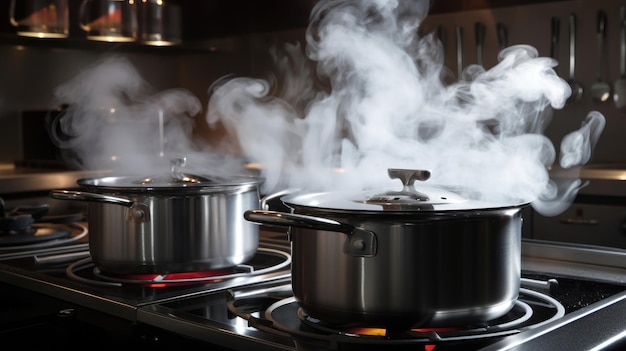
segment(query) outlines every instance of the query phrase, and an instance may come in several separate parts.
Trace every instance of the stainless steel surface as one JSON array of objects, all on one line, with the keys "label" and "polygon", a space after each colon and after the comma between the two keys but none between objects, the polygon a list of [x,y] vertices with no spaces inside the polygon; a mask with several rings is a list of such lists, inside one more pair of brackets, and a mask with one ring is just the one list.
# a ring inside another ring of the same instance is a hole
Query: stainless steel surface
[{"label": "stainless steel surface", "polygon": [[132,207],[135,203],[129,199],[118,196],[106,195],[81,191],[59,190],[54,190],[50,192],[50,196],[55,199],[62,200],[87,201],[102,203],[115,204],[127,207]]},{"label": "stainless steel surface", "polygon": [[620,322],[626,313],[626,293],[620,293],[596,304],[567,315],[560,319],[540,328],[532,329],[488,346],[481,349],[481,351],[498,351],[511,350],[524,351],[547,350],[623,350],[626,343],[626,332]]},{"label": "stainless steel surface", "polygon": [[181,192],[202,193],[233,192],[244,191],[255,188],[264,180],[258,177],[243,175],[213,176],[209,175],[203,176],[183,174],[175,170],[176,175],[154,176],[139,177],[135,176],[113,176],[98,178],[81,179],[77,182],[80,186],[93,191],[124,192],[136,192],[149,193],[161,195],[168,193],[180,194]]},{"label": "stainless steel surface", "polygon": [[549,241],[524,239],[522,243],[522,269],[531,272],[549,272],[556,275],[591,279],[622,284],[626,284],[626,250],[593,245],[574,244]]},{"label": "stainless steel surface", "polygon": [[[524,351],[545,350],[622,350],[626,344],[626,332],[623,325],[623,318],[626,313],[626,290],[601,301],[566,315],[562,318],[539,328],[529,330],[484,347],[481,351],[510,350]],[[549,272],[554,275],[622,284],[626,284],[626,250],[586,245],[580,245],[531,240],[523,240],[522,245],[522,269],[527,272]]]},{"label": "stainless steel surface", "polygon": [[[290,226],[290,238],[292,242],[292,284],[295,297],[302,309],[315,318],[340,323],[367,323],[387,325],[453,325],[497,318],[510,310],[518,296],[520,281],[521,210],[515,209],[493,211],[478,211],[476,216],[448,217],[438,212],[438,216],[425,217],[410,215],[337,215],[330,213],[316,220],[306,220],[312,214],[296,207],[295,215],[302,215],[293,220],[291,216],[271,211],[247,211],[245,216],[264,224]],[[375,237],[364,235],[360,233],[369,233]]]},{"label": "stainless steel surface", "polygon": [[[181,187],[181,192],[166,186],[164,192],[150,188],[143,192],[135,191],[123,191],[111,192],[106,185],[98,193],[58,191],[50,192],[53,198],[88,202],[89,243],[92,258],[98,268],[105,272],[121,274],[140,273],[165,273],[216,269],[235,266],[250,259],[257,250],[259,238],[258,226],[243,219],[245,210],[258,209],[260,205],[258,186],[254,184],[226,187],[219,186],[207,192],[206,187]],[[99,190],[98,186],[91,186],[91,190]],[[82,181],[78,184],[99,182]]]}]

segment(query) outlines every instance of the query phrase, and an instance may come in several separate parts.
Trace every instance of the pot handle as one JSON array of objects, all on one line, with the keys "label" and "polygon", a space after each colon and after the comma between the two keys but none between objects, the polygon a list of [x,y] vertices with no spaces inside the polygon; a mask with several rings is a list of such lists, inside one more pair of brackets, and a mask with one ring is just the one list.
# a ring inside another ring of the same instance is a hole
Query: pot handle
[{"label": "pot handle", "polygon": [[52,190],[49,196],[56,199],[65,200],[85,201],[94,202],[105,203],[122,205],[129,208],[133,206],[134,202],[128,199],[120,197],[99,194],[80,191],[60,190]]},{"label": "pot handle", "polygon": [[289,195],[294,193],[298,191],[298,189],[285,189],[271,194],[269,194],[261,198],[260,203],[260,208],[264,210],[268,210],[269,208],[268,202],[274,199],[279,198],[285,195]]},{"label": "pot handle", "polygon": [[83,201],[112,204],[124,206],[129,208],[129,211],[127,215],[127,221],[132,222],[147,222],[150,220],[149,215],[150,211],[148,206],[142,203],[135,202],[129,199],[121,197],[80,191],[62,190],[52,190],[49,195],[52,198],[62,200]]},{"label": "pot handle", "polygon": [[363,257],[371,257],[375,255],[377,250],[377,241],[375,233],[352,225],[325,218],[276,211],[260,210],[247,210],[244,214],[244,218],[249,221],[268,225],[294,227],[345,233],[348,237],[348,240],[344,246],[344,252],[354,256]]}]

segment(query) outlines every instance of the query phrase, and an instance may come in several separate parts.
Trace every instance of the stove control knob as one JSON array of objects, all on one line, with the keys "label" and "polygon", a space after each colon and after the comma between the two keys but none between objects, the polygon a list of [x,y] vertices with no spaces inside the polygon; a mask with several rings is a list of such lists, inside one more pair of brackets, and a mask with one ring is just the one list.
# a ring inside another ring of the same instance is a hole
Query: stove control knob
[{"label": "stove control knob", "polygon": [[60,318],[66,318],[73,317],[75,314],[75,310],[71,308],[66,308],[68,309],[63,309],[59,311],[58,311],[56,316]]}]

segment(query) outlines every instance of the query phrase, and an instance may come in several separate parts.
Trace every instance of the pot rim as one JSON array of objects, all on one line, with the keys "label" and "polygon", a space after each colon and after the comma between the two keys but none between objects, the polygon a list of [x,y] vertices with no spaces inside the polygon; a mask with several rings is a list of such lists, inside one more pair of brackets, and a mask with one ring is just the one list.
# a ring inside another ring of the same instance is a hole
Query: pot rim
[{"label": "pot rim", "polygon": [[143,193],[148,192],[196,192],[207,193],[231,191],[243,191],[256,188],[265,180],[260,177],[245,175],[234,175],[229,177],[221,176],[212,176],[201,182],[167,181],[152,181],[153,178],[133,176],[112,176],[93,178],[84,178],[77,180],[77,185],[96,191],[129,192]]},{"label": "pot rim", "polygon": [[528,202],[520,201],[508,203],[501,203],[473,200],[459,196],[439,203],[430,201],[421,204],[417,201],[411,204],[397,203],[392,202],[386,203],[384,201],[370,202],[366,200],[386,190],[377,189],[364,192],[326,192],[290,194],[279,198],[285,205],[295,210],[304,210],[308,212],[319,212],[343,213],[351,215],[384,213],[389,214],[414,214],[422,213],[432,215],[438,213],[449,215],[456,213],[460,214],[470,212],[507,210],[512,209],[517,210],[529,206]]}]

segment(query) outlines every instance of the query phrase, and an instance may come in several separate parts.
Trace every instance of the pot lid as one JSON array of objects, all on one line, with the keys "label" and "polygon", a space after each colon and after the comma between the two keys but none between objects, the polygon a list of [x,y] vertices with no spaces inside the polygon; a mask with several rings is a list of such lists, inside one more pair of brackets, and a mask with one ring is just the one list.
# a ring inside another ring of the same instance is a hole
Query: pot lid
[{"label": "pot lid", "polygon": [[245,185],[256,186],[263,182],[262,178],[244,175],[198,175],[185,172],[183,168],[186,161],[184,158],[172,160],[172,165],[170,174],[149,176],[114,176],[98,178],[81,179],[76,182],[81,186],[94,187],[110,190],[143,191],[154,189],[155,190],[179,190],[184,188],[195,189],[203,189],[210,188],[216,190],[245,186]]},{"label": "pot lid", "polygon": [[292,207],[305,207],[319,209],[346,211],[366,211],[403,212],[426,211],[459,211],[483,209],[499,209],[509,207],[518,207],[526,205],[522,203],[514,204],[505,204],[472,200],[467,192],[463,192],[458,189],[420,185],[418,189],[414,186],[415,180],[424,181],[430,179],[430,172],[425,170],[395,169],[388,169],[388,176],[393,179],[400,179],[403,185],[401,189],[394,190],[384,189],[377,189],[355,192],[329,192],[293,194],[280,198],[286,205]]}]

